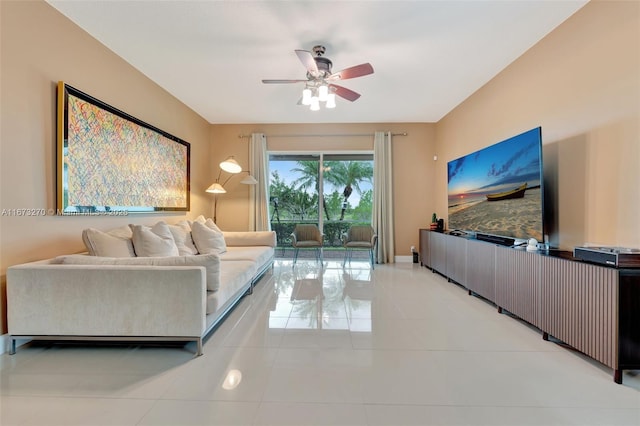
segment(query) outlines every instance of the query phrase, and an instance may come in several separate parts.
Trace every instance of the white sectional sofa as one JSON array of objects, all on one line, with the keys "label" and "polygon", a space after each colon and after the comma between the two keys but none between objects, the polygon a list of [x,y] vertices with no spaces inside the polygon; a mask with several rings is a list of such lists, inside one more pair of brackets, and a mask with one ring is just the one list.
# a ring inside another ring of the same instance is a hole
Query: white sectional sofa
[{"label": "white sectional sofa", "polygon": [[[11,344],[10,353],[15,353],[17,339],[61,340],[168,341],[196,341],[198,354],[202,354],[202,339],[214,328],[245,294],[251,294],[254,285],[273,264],[276,241],[275,231],[258,232],[223,232],[226,251],[173,256],[115,257],[78,254],[58,257],[9,267],[7,271],[7,300],[8,326]],[[122,239],[128,243],[126,234]]]}]

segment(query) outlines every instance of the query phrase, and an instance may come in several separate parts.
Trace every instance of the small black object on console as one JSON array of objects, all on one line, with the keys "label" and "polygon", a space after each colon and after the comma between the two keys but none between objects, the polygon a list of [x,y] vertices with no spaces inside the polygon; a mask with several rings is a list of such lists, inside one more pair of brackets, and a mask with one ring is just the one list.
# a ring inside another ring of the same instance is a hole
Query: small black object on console
[{"label": "small black object on console", "polygon": [[515,239],[509,237],[499,236],[487,234],[477,233],[475,238],[478,240],[490,242],[501,245],[507,246],[511,246],[515,243]]}]

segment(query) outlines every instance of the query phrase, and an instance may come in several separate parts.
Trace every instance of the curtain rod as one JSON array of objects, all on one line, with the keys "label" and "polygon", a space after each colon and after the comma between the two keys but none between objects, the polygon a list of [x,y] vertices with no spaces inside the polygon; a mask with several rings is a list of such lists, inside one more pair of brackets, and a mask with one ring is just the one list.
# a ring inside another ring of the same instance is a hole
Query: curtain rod
[{"label": "curtain rod", "polygon": [[[293,137],[370,137],[375,135],[371,133],[355,133],[353,134],[281,134],[267,135],[265,136],[278,138]],[[401,133],[392,133],[392,136],[408,136],[408,132],[403,132]],[[251,135],[238,134],[238,137],[242,139],[243,138],[251,138]]]}]

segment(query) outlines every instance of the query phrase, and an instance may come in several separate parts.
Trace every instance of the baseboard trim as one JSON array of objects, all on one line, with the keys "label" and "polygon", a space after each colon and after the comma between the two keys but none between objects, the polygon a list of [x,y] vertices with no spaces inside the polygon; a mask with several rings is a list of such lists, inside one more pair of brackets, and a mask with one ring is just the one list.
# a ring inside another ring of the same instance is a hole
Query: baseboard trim
[{"label": "baseboard trim", "polygon": [[412,263],[413,261],[413,256],[395,256],[394,259],[396,263]]}]

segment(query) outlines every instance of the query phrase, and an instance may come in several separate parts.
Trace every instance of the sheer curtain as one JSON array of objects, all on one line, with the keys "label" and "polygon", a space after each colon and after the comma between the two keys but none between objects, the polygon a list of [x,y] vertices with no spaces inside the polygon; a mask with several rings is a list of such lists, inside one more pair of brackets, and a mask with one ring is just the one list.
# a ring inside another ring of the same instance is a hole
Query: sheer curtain
[{"label": "sheer curtain", "polygon": [[259,231],[270,230],[268,195],[268,162],[266,136],[261,133],[252,133],[249,145],[249,161],[252,174],[258,182],[256,185],[252,185],[250,190],[249,205],[249,230],[254,231]]},{"label": "sheer curtain", "polygon": [[372,216],[372,224],[378,235],[377,263],[394,263],[395,259],[394,238],[394,230],[392,165],[391,132],[375,132],[374,141],[374,186]]}]

